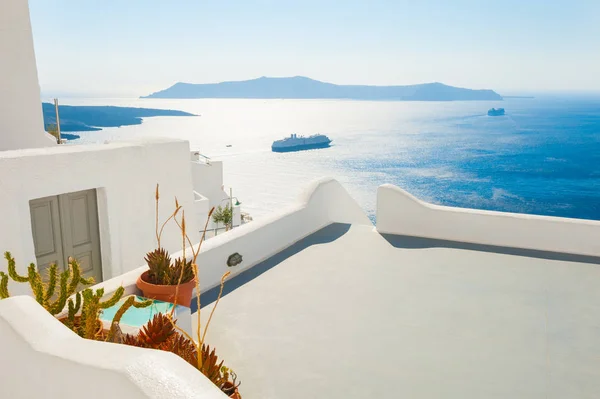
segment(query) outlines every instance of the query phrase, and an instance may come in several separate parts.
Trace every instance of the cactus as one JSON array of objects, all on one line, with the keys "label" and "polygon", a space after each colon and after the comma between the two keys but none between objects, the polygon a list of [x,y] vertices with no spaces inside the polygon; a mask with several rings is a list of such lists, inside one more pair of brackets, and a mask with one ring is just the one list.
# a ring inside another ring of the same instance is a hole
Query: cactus
[{"label": "cactus", "polygon": [[[76,328],[77,334],[84,338],[94,338],[98,329],[98,316],[100,312],[98,292],[95,295],[93,290],[88,288],[82,291],[83,302],[79,324]],[[103,290],[96,290],[101,291]]]},{"label": "cactus", "polygon": [[9,297],[10,295],[8,291],[8,276],[4,272],[0,272],[0,299],[4,299]]},{"label": "cactus", "polygon": [[[8,263],[8,276],[14,281],[23,283],[28,282],[32,290],[33,295],[37,302],[41,305],[53,315],[56,315],[62,311],[67,303],[67,299],[75,294],[79,284],[86,285],[90,285],[94,283],[94,278],[85,278],[81,276],[81,269],[79,264],[74,258],[69,258],[68,268],[61,272],[59,277],[58,266],[55,264],[50,265],[48,272],[48,283],[44,283],[41,275],[37,270],[35,264],[30,264],[27,271],[27,277],[17,274],[15,260],[9,252],[5,252],[4,256]],[[8,278],[3,272],[0,276],[0,298],[4,298],[8,296],[8,292],[7,288]],[[56,294],[57,284],[59,288],[58,297],[53,301],[50,299]]]},{"label": "cactus", "polygon": [[10,253],[11,252],[6,251],[4,255],[6,260],[8,261],[8,271],[9,275],[14,281],[19,282],[28,282],[30,278],[20,276],[16,271],[15,261],[12,257]]},{"label": "cactus", "polygon": [[72,322],[73,326],[71,328],[79,335],[84,338],[93,339],[97,339],[97,333],[101,324],[99,317],[101,310],[115,305],[121,298],[124,292],[124,287],[119,287],[107,301],[100,301],[104,295],[104,288],[97,289],[95,292],[89,287],[76,295],[76,301],[80,301],[77,297],[81,295],[82,300],[81,309],[81,315],[78,325],[75,325],[75,314],[78,307],[76,302],[69,310],[69,314],[65,323],[68,327]]},{"label": "cactus", "polygon": [[71,298],[68,301],[68,314],[67,319],[65,323],[71,330],[74,330],[75,322],[75,315],[78,313],[81,306],[81,294],[77,293],[75,297],[76,299],[75,304]]},{"label": "cactus", "polygon": [[114,342],[115,336],[118,330],[120,321],[122,317],[128,309],[132,306],[136,308],[144,308],[151,305],[154,302],[151,300],[147,300],[139,302],[137,301],[135,296],[130,296],[121,306],[113,318],[109,332],[106,341],[110,342]]},{"label": "cactus", "polygon": [[51,264],[49,268],[48,273],[49,277],[48,288],[44,297],[44,301],[49,301],[52,297],[54,294],[56,286],[56,284],[58,276],[58,269],[56,264]]}]

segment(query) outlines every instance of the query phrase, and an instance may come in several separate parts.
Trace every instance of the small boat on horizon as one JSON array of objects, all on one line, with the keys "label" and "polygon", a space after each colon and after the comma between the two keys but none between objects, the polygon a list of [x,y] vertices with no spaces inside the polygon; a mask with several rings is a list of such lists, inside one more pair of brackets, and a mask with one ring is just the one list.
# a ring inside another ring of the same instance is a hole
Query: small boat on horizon
[{"label": "small boat on horizon", "polygon": [[487,115],[490,116],[501,116],[505,115],[505,109],[503,108],[492,108],[488,110]]},{"label": "small boat on horizon", "polygon": [[325,148],[329,147],[332,140],[325,135],[321,134],[318,134],[307,137],[303,136],[299,136],[296,134],[291,134],[290,136],[281,140],[277,140],[272,143],[272,152],[285,152],[298,151],[312,149]]}]

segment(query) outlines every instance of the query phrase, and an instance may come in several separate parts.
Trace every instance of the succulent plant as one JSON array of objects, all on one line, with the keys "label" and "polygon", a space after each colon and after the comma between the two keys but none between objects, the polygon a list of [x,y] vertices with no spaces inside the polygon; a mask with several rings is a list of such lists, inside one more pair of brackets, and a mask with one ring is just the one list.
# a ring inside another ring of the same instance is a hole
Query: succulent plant
[{"label": "succulent plant", "polygon": [[161,313],[154,315],[153,319],[148,322],[146,326],[142,327],[138,334],[138,339],[141,345],[150,348],[158,349],[163,344],[172,336],[176,333],[175,327],[167,317]]},{"label": "succulent plant", "polygon": [[221,388],[225,381],[221,372],[221,368],[223,365],[223,360],[219,363],[217,357],[215,353],[215,349],[210,350],[210,346],[203,344],[202,347],[202,368],[200,371],[216,385]]},{"label": "succulent plant", "polygon": [[148,278],[148,282],[154,284],[160,284],[167,279],[168,273],[171,263],[171,259],[167,251],[163,248],[158,248],[146,254],[145,260],[149,268]]},{"label": "succulent plant", "polygon": [[194,271],[192,265],[192,260],[187,261],[182,258],[177,258],[171,267],[169,271],[169,280],[173,283],[170,285],[177,285],[181,277],[181,283],[185,283],[194,280]]},{"label": "succulent plant", "polygon": [[136,308],[142,308],[150,306],[154,302],[151,300],[137,301],[135,296],[130,296],[121,306],[115,314],[112,321],[110,329],[106,338],[106,341],[111,342],[121,343],[123,336],[120,329],[119,324],[122,317],[127,311],[132,306]]},{"label": "succulent plant", "polygon": [[186,261],[182,258],[178,258],[173,262],[171,262],[171,258],[166,250],[162,248],[158,248],[146,254],[145,260],[149,267],[149,272],[147,276],[149,283],[159,285],[177,285],[181,278],[181,283],[186,283],[193,280],[194,276],[194,272],[191,260]]},{"label": "succulent plant", "polygon": [[[212,351],[206,343],[205,338],[215,310],[223,293],[224,283],[231,273],[226,271],[222,276],[218,296],[201,333],[200,311],[201,307],[200,295],[196,296],[198,330],[195,342],[189,335],[176,325],[173,319],[174,307],[169,316],[163,315],[158,315],[135,336],[128,335],[124,337],[123,342],[130,345],[169,351],[176,354],[198,369],[223,391],[232,397],[240,398],[237,392],[236,375],[223,365],[223,361],[219,362],[214,349]],[[226,222],[226,226],[231,227],[231,207],[220,208],[213,219],[214,207],[209,211],[204,227],[204,231],[198,244],[194,245],[186,232],[185,213],[175,198],[175,211],[161,224],[159,224],[159,186],[156,185],[156,227],[157,249],[146,257],[147,261],[155,282],[161,279],[165,283],[169,281],[179,289],[179,284],[194,280],[196,290],[200,293],[198,265],[197,261],[210,219]],[[166,261],[168,256],[161,246],[161,237],[165,226],[170,220],[174,221],[180,229],[182,242],[182,258],[175,261],[174,265]],[[231,267],[237,265],[242,262],[242,256],[238,253],[234,253],[228,258],[227,265]],[[187,244],[192,252],[190,261],[184,261]],[[171,274],[165,273],[167,265],[175,271]],[[181,220],[178,220],[177,215],[181,210]],[[168,328],[167,324],[171,325],[173,329]]]},{"label": "succulent plant", "polygon": [[4,272],[0,272],[0,299],[4,299],[9,297],[10,295],[8,289],[8,279],[9,277]]},{"label": "succulent plant", "polygon": [[[102,301],[104,294],[104,289],[93,290],[89,288],[77,292],[79,285],[89,285],[94,284],[94,279],[82,277],[79,262],[73,258],[69,258],[68,268],[59,274],[57,264],[51,264],[48,269],[48,277],[46,283],[34,264],[29,264],[27,276],[22,276],[17,273],[15,261],[10,252],[5,252],[4,256],[8,263],[8,275],[0,271],[0,300],[9,297],[7,285],[9,277],[14,281],[23,283],[28,282],[31,287],[34,299],[50,313],[55,316],[62,312],[67,306],[67,315],[61,319],[66,326],[82,337],[90,339],[99,339],[98,333],[102,331],[102,323],[99,318],[102,310],[113,306],[120,300],[124,293],[124,287],[120,287],[106,300]],[[148,302],[128,304],[128,306],[147,306],[153,302],[147,301]],[[56,293],[56,299],[52,300]],[[120,315],[126,311],[125,308]]]},{"label": "succulent plant", "polygon": [[[91,339],[98,339],[98,331],[102,329],[102,323],[99,318],[100,314],[102,310],[113,306],[119,301],[124,293],[124,287],[119,287],[108,300],[100,301],[104,295],[104,288],[98,289],[94,292],[90,287],[75,295],[75,304],[72,299],[69,299],[67,318],[63,322],[66,326],[70,328],[79,335],[84,338]],[[81,314],[78,318],[76,315],[79,310],[81,307]]]},{"label": "succulent plant", "polygon": [[[198,349],[196,344],[191,340],[182,334],[175,328],[172,320],[166,314],[158,313],[135,335],[125,335],[122,343],[128,345],[171,352],[177,355],[194,367],[198,368]],[[210,346],[203,344],[201,348],[202,365],[200,371],[216,385],[223,390],[231,390],[231,394],[239,384],[235,386],[236,378],[235,373],[231,372],[227,367],[223,366],[223,361],[219,361],[214,348],[211,350]],[[235,377],[230,381],[230,376]]]},{"label": "succulent plant", "polygon": [[[4,256],[8,263],[8,276],[4,273],[0,271],[0,298],[5,298],[9,296],[8,287],[8,277],[17,282],[24,283],[29,283],[35,300],[53,315],[56,315],[62,311],[67,303],[67,299],[75,293],[79,285],[89,285],[94,284],[94,278],[84,278],[81,274],[81,269],[77,260],[69,257],[69,263],[67,268],[59,274],[57,264],[51,264],[48,269],[48,282],[46,283],[33,263],[29,264],[27,276],[22,276],[17,273],[15,260],[7,250],[4,254]],[[57,298],[53,301],[52,299],[56,292],[57,284],[59,289]]]}]

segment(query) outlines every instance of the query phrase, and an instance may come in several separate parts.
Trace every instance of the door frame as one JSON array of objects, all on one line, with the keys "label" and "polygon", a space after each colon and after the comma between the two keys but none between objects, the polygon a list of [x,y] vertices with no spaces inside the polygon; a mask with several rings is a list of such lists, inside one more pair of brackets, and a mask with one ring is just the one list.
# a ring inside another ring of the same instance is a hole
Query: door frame
[{"label": "door frame", "polygon": [[29,214],[31,221],[31,234],[33,245],[34,256],[37,264],[37,246],[34,232],[35,226],[35,220],[32,213],[33,207],[37,201],[52,200],[52,210],[56,212],[56,216],[58,220],[52,220],[55,237],[59,237],[59,241],[62,264],[58,264],[61,269],[67,268],[69,257],[75,255],[72,253],[67,253],[67,249],[73,252],[74,246],[71,235],[72,235],[73,227],[69,205],[72,196],[85,193],[88,220],[87,220],[92,248],[91,252],[92,264],[98,263],[98,266],[92,268],[92,274],[96,275],[97,283],[104,281],[106,275],[105,270],[105,248],[101,225],[101,215],[105,216],[106,214],[101,207],[101,203],[104,205],[99,199],[99,190],[103,195],[105,190],[96,188],[82,190],[41,197],[29,200]]}]

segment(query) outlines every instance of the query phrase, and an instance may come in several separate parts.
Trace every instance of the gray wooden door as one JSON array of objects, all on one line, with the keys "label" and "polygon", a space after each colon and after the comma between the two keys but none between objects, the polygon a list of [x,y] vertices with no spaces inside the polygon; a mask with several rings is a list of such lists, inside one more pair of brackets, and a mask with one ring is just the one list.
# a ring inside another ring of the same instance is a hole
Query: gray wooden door
[{"label": "gray wooden door", "polygon": [[30,201],[30,207],[32,228],[37,264],[40,272],[48,268],[50,264],[55,263],[61,267],[61,269],[65,267],[60,222],[58,196],[53,196]]},{"label": "gray wooden door", "polygon": [[93,276],[97,282],[102,281],[102,273],[98,224],[96,190],[87,190],[78,192],[43,198],[30,201],[33,237],[38,267],[42,270],[54,262],[63,270],[67,265],[69,256],[76,258],[79,262],[85,277]]}]

